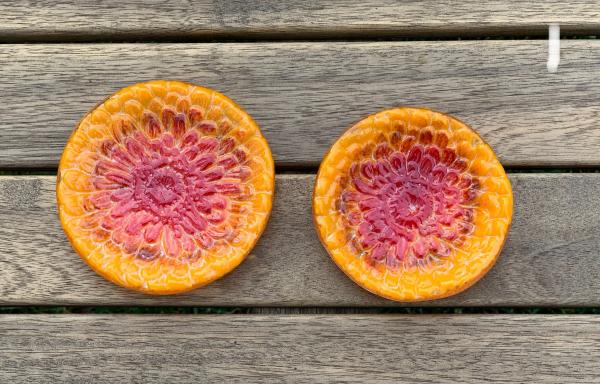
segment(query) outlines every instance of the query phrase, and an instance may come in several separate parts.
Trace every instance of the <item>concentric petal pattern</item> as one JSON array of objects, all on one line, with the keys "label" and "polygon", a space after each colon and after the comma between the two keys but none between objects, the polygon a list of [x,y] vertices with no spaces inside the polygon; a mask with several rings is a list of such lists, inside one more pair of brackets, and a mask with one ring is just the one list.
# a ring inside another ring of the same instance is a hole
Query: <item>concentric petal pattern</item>
[{"label": "concentric petal pattern", "polygon": [[441,298],[462,291],[482,277],[494,263],[503,245],[512,217],[512,193],[509,180],[490,147],[468,126],[448,116],[425,109],[400,108],[381,112],[364,119],[346,132],[333,146],[321,164],[315,187],[313,205],[315,222],[321,240],[333,259],[347,275],[366,289],[393,300],[414,301]]},{"label": "concentric petal pattern", "polygon": [[181,292],[209,283],[235,268],[251,250],[264,229],[271,209],[274,184],[274,166],[269,148],[258,127],[248,115],[224,95],[208,89],[174,81],[154,81],[125,88],[112,96],[84,117],[68,142],[60,162],[57,187],[57,197],[61,222],[76,251],[91,267],[111,281],[126,287],[154,294],[164,294]]}]

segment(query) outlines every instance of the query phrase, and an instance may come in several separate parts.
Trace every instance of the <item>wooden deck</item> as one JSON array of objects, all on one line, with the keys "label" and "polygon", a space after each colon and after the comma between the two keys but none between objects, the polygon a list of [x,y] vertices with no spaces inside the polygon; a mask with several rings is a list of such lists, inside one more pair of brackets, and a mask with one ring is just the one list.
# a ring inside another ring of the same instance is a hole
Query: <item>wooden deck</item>
[{"label": "wooden deck", "polygon": [[[465,293],[442,300],[411,305],[417,307],[544,307],[563,308],[600,307],[600,127],[600,79],[600,41],[584,37],[600,34],[600,9],[586,1],[550,1],[535,5],[497,0],[486,3],[362,1],[356,4],[274,1],[251,4],[240,1],[147,1],[111,0],[96,3],[36,1],[16,5],[0,4],[0,107],[0,172],[0,208],[0,306],[207,306],[251,308],[257,314],[179,315],[0,314],[0,382],[145,383],[178,382],[491,382],[596,382],[600,371],[600,317],[596,315],[490,315],[434,315],[376,314],[379,308],[407,306],[375,297],[354,284],[332,263],[316,237],[311,220],[310,197],[316,170],[324,152],[349,125],[368,113],[396,105],[426,106],[453,114],[471,124],[491,144],[508,170],[516,199],[513,225],[499,262],[485,278]],[[63,146],[79,118],[100,100],[127,84],[157,78],[180,79],[216,88],[240,103],[259,123],[272,148],[278,172],[276,197],[269,226],[249,258],[230,275],[204,288],[180,296],[152,297],[130,292],[105,281],[79,260],[66,239],[56,215],[54,173]],[[548,23],[561,23],[561,33],[581,38],[561,41],[561,62],[557,75],[546,72]]]},{"label": "wooden deck", "polygon": [[430,0],[398,2],[393,0],[334,1],[325,3],[312,1],[299,3],[291,0],[251,2],[239,0],[226,1],[208,0],[193,1],[177,0],[165,2],[160,0],[107,0],[91,3],[69,0],[60,1],[39,0],[18,5],[0,5],[2,20],[0,27],[0,39],[8,42],[33,40],[56,41],[135,39],[200,39],[225,38],[248,39],[265,39],[365,37],[371,38],[405,36],[416,38],[427,36],[479,37],[493,35],[519,36],[546,35],[548,23],[561,23],[564,33],[592,35],[600,30],[598,20],[600,13],[593,3],[583,0],[552,0],[536,3],[491,0],[484,5],[478,0],[464,0],[459,2]]},{"label": "wooden deck", "polygon": [[486,41],[335,42],[219,43],[191,44],[31,44],[0,45],[0,59],[5,77],[0,85],[4,103],[0,104],[0,114],[11,129],[0,130],[0,167],[55,167],[69,134],[84,113],[98,102],[126,85],[155,78],[177,79],[200,83],[220,90],[238,102],[257,120],[270,144],[278,167],[317,167],[326,150],[345,129],[364,116],[384,108],[400,105],[420,105],[451,113],[470,123],[495,149],[504,165],[510,167],[564,166],[600,166],[600,131],[596,129],[600,106],[595,100],[600,92],[600,79],[592,69],[600,64],[600,40],[569,40],[562,42],[560,74],[549,74],[546,69],[547,45],[546,40],[494,40]]},{"label": "wooden deck", "polygon": [[2,381],[14,383],[49,382],[72,383],[88,382],[101,383],[129,382],[133,383],[164,382],[190,383],[207,382],[245,383],[318,382],[379,383],[417,382],[426,383],[489,382],[495,383],[524,382],[563,383],[568,382],[597,382],[600,317],[594,316],[429,316],[333,315],[177,316],[37,316],[8,315],[0,318],[0,329],[6,332],[0,354]]},{"label": "wooden deck", "polygon": [[[276,197],[271,220],[258,245],[244,263],[228,276],[201,289],[177,297],[154,297],[133,293],[118,287],[97,276],[73,251],[57,221],[54,176],[32,176],[0,177],[0,222],[5,224],[0,227],[0,261],[3,267],[0,271],[0,303],[8,305],[118,305],[273,306],[398,306],[402,304],[380,298],[365,291],[348,279],[330,260],[315,234],[312,222],[310,200],[314,175],[284,175],[276,178]],[[600,204],[600,174],[536,174],[514,173],[510,175],[516,203],[513,225],[501,258],[489,274],[475,287],[449,299],[413,304],[419,306],[600,306],[600,266],[598,262],[600,219],[597,208]]]}]

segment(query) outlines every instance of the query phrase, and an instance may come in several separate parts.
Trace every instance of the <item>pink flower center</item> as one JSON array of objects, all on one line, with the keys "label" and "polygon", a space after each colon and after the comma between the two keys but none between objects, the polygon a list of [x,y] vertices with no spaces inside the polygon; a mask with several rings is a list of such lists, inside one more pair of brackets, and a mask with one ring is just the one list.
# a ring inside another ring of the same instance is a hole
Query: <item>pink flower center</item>
[{"label": "pink flower center", "polygon": [[[163,169],[156,170],[155,174],[144,172],[134,172],[137,181],[135,189],[140,192],[134,196],[140,200],[145,207],[152,210],[157,214],[162,214],[160,207],[169,205],[180,199],[185,188],[183,182],[184,178],[174,170],[169,168]],[[143,177],[147,177],[146,181]]]},{"label": "pink flower center", "polygon": [[395,151],[386,144],[379,144],[368,158],[357,161],[351,166],[348,179],[343,184],[343,191],[337,203],[338,208],[344,218],[353,246],[372,264],[381,263],[389,267],[410,267],[450,255],[451,247],[459,245],[473,228],[472,220],[473,214],[471,203],[476,196],[479,182],[466,173],[466,162],[452,150],[439,148],[432,144],[414,144]]},{"label": "pink flower center", "polygon": [[[188,129],[188,120],[182,115],[179,124],[168,130],[155,119],[147,119],[145,132],[133,128],[129,133],[112,140],[105,140],[100,147],[98,161],[92,175],[93,184],[98,191],[89,198],[103,230],[111,232],[111,241],[125,250],[144,260],[152,260],[158,257],[181,261],[188,258],[200,256],[203,249],[210,249],[216,242],[229,240],[236,235],[236,221],[231,219],[235,212],[240,210],[240,204],[251,192],[244,182],[250,174],[246,151],[231,138],[211,135],[201,136],[196,129]],[[205,129],[208,123],[202,122]]]}]

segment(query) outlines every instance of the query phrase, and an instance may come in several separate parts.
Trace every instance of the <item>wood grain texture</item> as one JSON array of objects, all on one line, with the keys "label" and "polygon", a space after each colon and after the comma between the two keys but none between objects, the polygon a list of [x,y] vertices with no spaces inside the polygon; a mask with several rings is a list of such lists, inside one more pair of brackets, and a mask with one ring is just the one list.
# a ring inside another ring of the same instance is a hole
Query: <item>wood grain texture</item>
[{"label": "wood grain texture", "polygon": [[562,59],[559,74],[548,74],[546,68],[546,41],[500,41],[324,43],[202,44],[134,44],[0,45],[0,61],[3,65],[0,81],[0,112],[4,129],[0,130],[0,167],[55,167],[69,134],[81,117],[101,100],[128,84],[158,78],[186,80],[220,90],[238,102],[257,120],[269,142],[277,165],[317,166],[325,152],[344,130],[366,115],[398,105],[425,106],[453,114],[474,127],[493,146],[506,166],[600,166],[600,131],[597,127],[600,104],[596,102],[600,89],[600,79],[591,69],[600,65],[600,40],[571,40],[562,42]]},{"label": "wood grain texture", "polygon": [[[55,210],[54,177],[0,177],[0,305],[171,305],[267,307],[271,306],[328,307],[402,306],[397,303],[374,296],[353,283],[332,262],[318,240],[312,224],[310,200],[314,175],[279,175],[276,181],[276,196],[273,213],[266,231],[246,261],[229,275],[214,283],[184,295],[165,297],[154,297],[127,291],[108,282],[96,274],[74,253],[61,228]],[[503,252],[497,264],[484,279],[462,294],[443,300],[413,304],[421,306],[600,306],[600,265],[598,261],[600,242],[597,234],[600,229],[600,174],[512,174],[511,179],[514,188],[515,210],[513,225]]]},{"label": "wood grain texture", "polygon": [[225,382],[230,383],[326,383],[330,382],[359,383],[482,383],[544,382],[553,383],[597,382],[600,371],[600,318],[596,316],[501,315],[439,316],[316,315],[270,316],[225,315],[217,316],[93,316],[5,315],[0,318],[0,331],[3,346],[0,350],[0,381],[8,383],[162,383],[166,382],[189,383]]},{"label": "wood grain texture", "polygon": [[316,1],[229,1],[209,0],[197,1],[175,0],[171,1],[151,0],[142,2],[134,0],[108,0],[89,2],[39,0],[41,1],[9,2],[0,4],[0,41],[40,40],[44,41],[85,40],[204,38],[313,38],[393,36],[441,36],[534,35],[547,34],[547,23],[561,23],[564,33],[585,33],[592,34],[600,29],[600,14],[594,4],[582,0],[531,2],[512,2],[504,0],[494,0],[483,3],[473,0],[459,1],[395,1],[391,0],[341,1],[322,2]]}]

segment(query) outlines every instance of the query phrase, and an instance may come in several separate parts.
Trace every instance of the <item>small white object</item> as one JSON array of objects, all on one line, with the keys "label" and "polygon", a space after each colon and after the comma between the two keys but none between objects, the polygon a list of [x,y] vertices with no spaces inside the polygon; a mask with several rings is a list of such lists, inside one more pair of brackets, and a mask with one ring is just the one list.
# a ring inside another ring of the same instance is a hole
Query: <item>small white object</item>
[{"label": "small white object", "polygon": [[551,24],[549,27],[548,52],[547,69],[549,73],[557,73],[560,60],[560,26],[557,24]]}]

